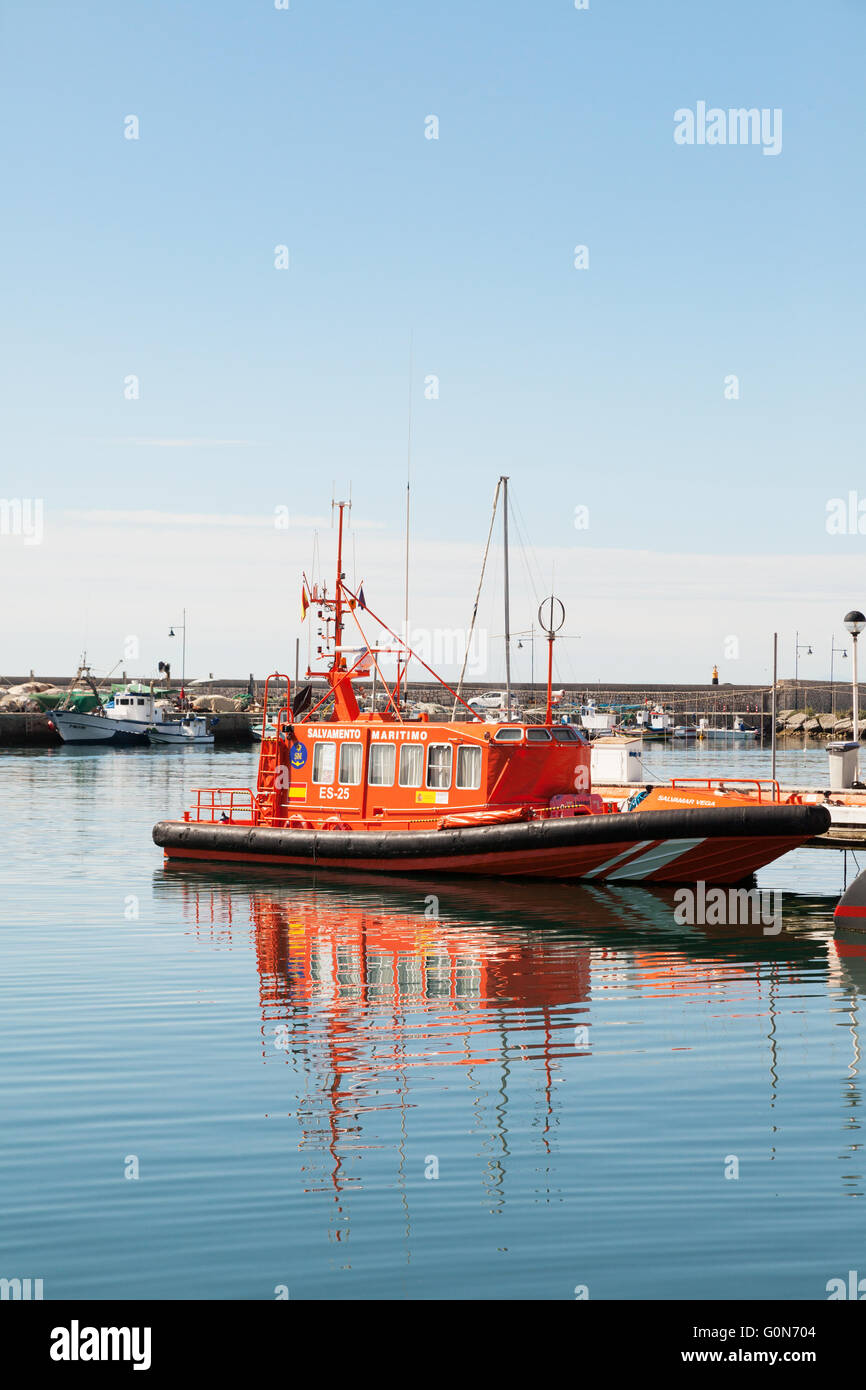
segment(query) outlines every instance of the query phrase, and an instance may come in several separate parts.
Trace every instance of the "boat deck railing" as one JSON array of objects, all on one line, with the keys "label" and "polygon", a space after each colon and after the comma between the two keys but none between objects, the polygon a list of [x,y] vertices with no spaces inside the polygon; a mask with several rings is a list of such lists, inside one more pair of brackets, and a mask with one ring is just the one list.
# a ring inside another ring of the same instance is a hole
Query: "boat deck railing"
[{"label": "boat deck railing", "polygon": [[674,787],[697,786],[709,790],[734,790],[745,786],[756,788],[758,802],[767,801],[777,803],[782,800],[779,782],[773,779],[760,779],[737,777],[677,777],[671,778],[670,785]]},{"label": "boat deck railing", "polygon": [[194,809],[184,813],[184,820],[207,823],[225,823],[253,825],[257,823],[258,808],[255,793],[249,788],[236,788],[204,788],[194,789],[196,800]]}]

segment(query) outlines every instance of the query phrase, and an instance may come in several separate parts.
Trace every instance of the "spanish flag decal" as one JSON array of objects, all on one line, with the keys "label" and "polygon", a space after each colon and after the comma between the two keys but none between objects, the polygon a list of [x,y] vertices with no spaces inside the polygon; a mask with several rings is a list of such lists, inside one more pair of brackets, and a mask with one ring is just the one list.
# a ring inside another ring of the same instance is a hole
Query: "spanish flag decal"
[{"label": "spanish flag decal", "polygon": [[307,798],[307,784],[290,784],[288,791],[290,801],[302,801],[306,802]]}]

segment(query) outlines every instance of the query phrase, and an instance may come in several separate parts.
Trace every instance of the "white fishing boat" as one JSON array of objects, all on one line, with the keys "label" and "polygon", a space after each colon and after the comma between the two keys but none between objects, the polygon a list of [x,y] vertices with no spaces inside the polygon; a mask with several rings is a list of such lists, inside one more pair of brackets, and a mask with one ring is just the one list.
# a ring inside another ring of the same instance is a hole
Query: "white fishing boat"
[{"label": "white fishing boat", "polygon": [[698,738],[705,741],[738,742],[750,742],[756,740],[758,736],[758,729],[754,727],[747,727],[744,720],[740,717],[736,717],[733,722],[732,727],[710,726],[707,718],[700,718],[698,728]]},{"label": "white fishing boat", "polygon": [[617,722],[617,716],[616,711],[599,709],[595,701],[591,700],[580,706],[580,724],[586,730],[595,734],[609,734],[615,729]]},{"label": "white fishing boat", "polygon": [[675,725],[674,717],[660,705],[656,705],[638,710],[635,716],[635,724],[641,731],[644,737],[653,740],[661,740],[671,737],[674,731]]},{"label": "white fishing boat", "polygon": [[179,747],[189,747],[210,746],[214,745],[214,734],[210,731],[205,716],[192,715],[176,720],[164,720],[154,723],[148,730],[148,735],[151,741],[158,744]]},{"label": "white fishing boat", "polygon": [[83,683],[89,686],[97,698],[97,706],[93,711],[84,712],[75,708],[69,696],[60,706],[47,711],[50,726],[54,728],[65,743],[77,743],[147,744],[149,726],[162,719],[162,710],[158,708],[152,691],[134,683],[119,691],[108,701],[104,701],[87,665],[79,667],[73,686]]}]

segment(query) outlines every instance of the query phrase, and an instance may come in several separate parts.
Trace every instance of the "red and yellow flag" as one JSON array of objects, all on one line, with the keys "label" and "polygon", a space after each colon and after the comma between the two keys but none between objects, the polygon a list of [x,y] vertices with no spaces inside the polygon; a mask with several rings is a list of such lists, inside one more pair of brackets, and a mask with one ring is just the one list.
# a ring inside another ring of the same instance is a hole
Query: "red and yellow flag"
[{"label": "red and yellow flag", "polygon": [[305,619],[307,610],[309,606],[309,600],[305,585],[302,584],[301,607],[302,621]]}]

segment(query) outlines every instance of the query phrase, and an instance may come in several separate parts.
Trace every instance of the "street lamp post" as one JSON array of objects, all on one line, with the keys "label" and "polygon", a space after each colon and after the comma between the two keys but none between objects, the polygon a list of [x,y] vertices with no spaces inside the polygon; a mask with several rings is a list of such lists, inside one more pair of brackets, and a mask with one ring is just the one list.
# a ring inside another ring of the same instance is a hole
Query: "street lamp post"
[{"label": "street lamp post", "polygon": [[795,632],[794,637],[794,683],[796,686],[796,677],[798,677],[799,665],[799,653],[805,652],[807,656],[812,656],[812,649],[807,642],[803,642],[799,641],[799,632]]},{"label": "street lamp post", "polygon": [[776,778],[776,762],[777,748],[776,744],[777,706],[778,634],[774,632],[773,645],[773,678],[771,712],[772,721],[771,750],[772,768],[771,777],[774,782]]},{"label": "street lamp post", "polygon": [[184,691],[184,699],[185,697],[185,658],[186,636],[186,610],[183,608],[183,622],[180,624],[173,624],[170,629],[168,636],[173,637],[176,635],[174,629],[177,625],[182,631],[182,669],[181,686]]},{"label": "street lamp post", "polygon": [[857,649],[857,639],[866,626],[866,618],[863,613],[857,610],[853,610],[845,615],[844,624],[845,628],[852,637],[853,650],[852,657],[852,718],[853,727],[852,740],[859,743],[858,700]]},{"label": "street lamp post", "polygon": [[834,677],[833,673],[834,669],[834,657],[837,652],[841,655],[842,659],[847,659],[847,649],[840,647],[835,647],[835,634],[831,634],[831,653],[830,674],[831,696],[831,712],[835,717],[835,698]]},{"label": "street lamp post", "polygon": [[[524,630],[517,633],[512,633],[512,638],[530,638],[530,643],[531,664],[530,695],[534,701],[534,623],[530,629]],[[518,649],[523,649],[524,645],[523,640],[518,640],[517,645]]]}]

